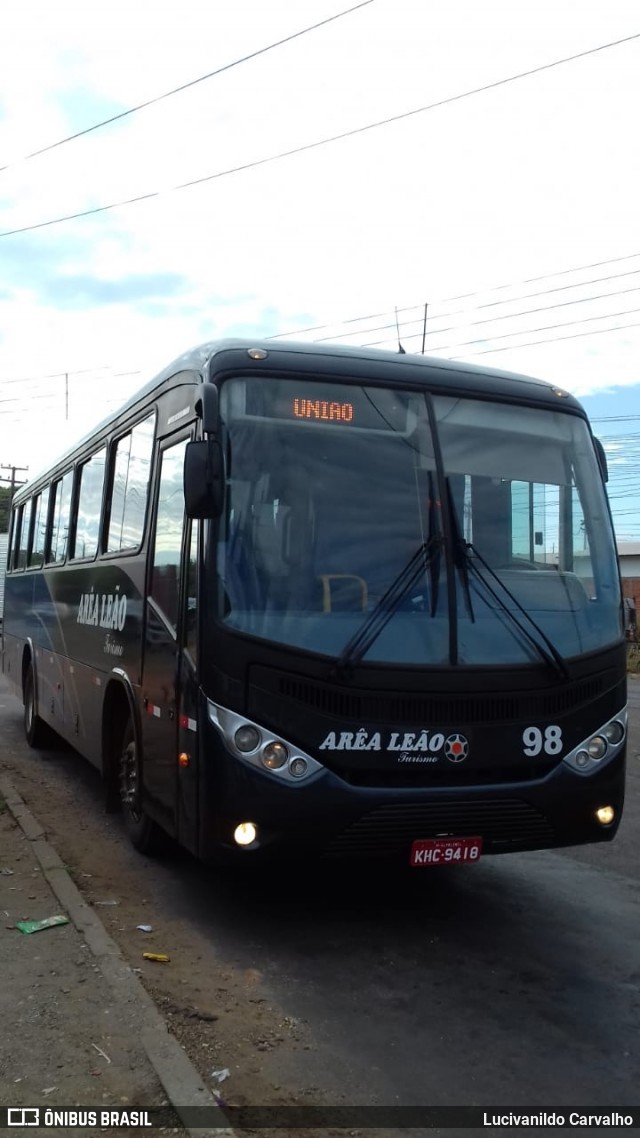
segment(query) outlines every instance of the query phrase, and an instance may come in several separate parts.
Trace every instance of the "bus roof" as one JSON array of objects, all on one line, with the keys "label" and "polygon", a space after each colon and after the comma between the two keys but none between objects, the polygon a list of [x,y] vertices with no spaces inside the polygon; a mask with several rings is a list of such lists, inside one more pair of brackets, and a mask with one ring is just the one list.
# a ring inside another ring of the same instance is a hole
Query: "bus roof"
[{"label": "bus roof", "polygon": [[339,344],[254,338],[228,338],[206,342],[188,350],[175,359],[110,415],[22,487],[15,496],[16,501],[29,494],[32,485],[67,463],[94,438],[107,434],[110,427],[133,410],[180,373],[190,372],[199,373],[206,378],[217,357],[225,355],[230,358],[224,363],[230,368],[242,366],[249,350],[264,351],[272,364],[279,360],[293,364],[296,355],[306,371],[311,371],[314,360],[325,374],[342,373],[341,361],[355,371],[366,372],[367,364],[375,364],[379,377],[388,369],[390,378],[393,369],[393,380],[407,386],[431,384],[444,390],[452,385],[462,388],[465,394],[494,395],[503,399],[513,397],[520,401],[558,407],[560,397],[563,408],[587,416],[583,408],[575,398],[550,382],[502,370],[434,357]]}]

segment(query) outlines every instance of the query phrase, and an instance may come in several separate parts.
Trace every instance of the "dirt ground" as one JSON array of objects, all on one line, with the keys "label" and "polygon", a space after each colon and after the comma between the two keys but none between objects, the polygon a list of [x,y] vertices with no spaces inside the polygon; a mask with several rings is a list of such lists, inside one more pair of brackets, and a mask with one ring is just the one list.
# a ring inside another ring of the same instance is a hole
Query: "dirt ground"
[{"label": "dirt ground", "polygon": [[[168,864],[174,879],[182,866],[191,878],[194,874],[206,883],[206,871],[181,852],[170,848],[167,859],[159,863],[136,854],[125,838],[119,816],[105,815],[101,809],[98,777],[88,764],[63,744],[48,752],[32,752],[22,741],[19,701],[2,691],[0,709],[3,742],[0,746],[0,772],[5,772],[41,825],[74,881],[145,986],[168,1025],[217,1100],[232,1106],[319,1106],[328,1101],[337,1106],[350,1099],[337,1088],[320,1087],[304,1075],[313,1070],[314,1043],[308,1025],[287,1015],[265,995],[262,969],[230,957],[229,946],[217,947],[210,934],[186,921],[180,912],[172,913],[163,888],[163,875]],[[95,966],[83,959],[76,962],[80,975],[60,979],[65,1012],[61,1025],[67,1041],[82,1033],[81,1018],[73,1015],[74,1000],[84,1001],[90,986],[82,981],[95,975]],[[40,934],[41,968],[55,968],[57,937],[66,935],[64,927]],[[74,1093],[73,1102],[94,1100],[100,1062],[96,1063]],[[170,955],[167,964],[143,960],[144,952]],[[29,1075],[29,1053],[23,1050],[19,1063],[23,1079]],[[137,1105],[144,1102],[133,1081],[127,1097]],[[99,1062],[101,1056],[82,1039],[77,1045]],[[18,878],[0,878],[0,887],[16,889]],[[352,1131],[324,1129],[323,1134],[365,1134],[362,1130]],[[32,892],[26,892],[24,916],[30,916]],[[5,832],[9,823],[6,813],[1,817]],[[140,931],[138,925],[151,925],[151,932]],[[34,1090],[40,1074],[32,1072]],[[278,1138],[279,1130],[264,1132]],[[236,888],[231,877],[227,888]]]},{"label": "dirt ground", "polygon": [[[128,1109],[167,1106],[167,1097],[139,1041],[135,1014],[115,999],[82,935],[70,923],[25,936],[15,927],[18,921],[48,917],[61,913],[27,840],[0,797],[0,966],[2,977],[0,995],[0,1104],[13,1107],[38,1105],[55,1109],[84,1103],[100,1109]],[[137,1132],[123,1128],[119,1133],[126,1136]],[[185,1134],[180,1127],[163,1132]]]}]

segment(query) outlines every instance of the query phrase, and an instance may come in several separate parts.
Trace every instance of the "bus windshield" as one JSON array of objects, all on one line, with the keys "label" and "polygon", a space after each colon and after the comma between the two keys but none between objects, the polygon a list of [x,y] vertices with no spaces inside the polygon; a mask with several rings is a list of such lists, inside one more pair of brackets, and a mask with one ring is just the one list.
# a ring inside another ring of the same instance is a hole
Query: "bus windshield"
[{"label": "bus windshield", "polygon": [[539,663],[535,632],[523,628],[525,610],[560,657],[571,657],[613,644],[622,637],[620,590],[610,518],[593,444],[586,423],[575,414],[512,403],[369,386],[289,379],[230,378],[221,388],[221,408],[226,436],[228,492],[216,553],[218,616],[231,630],[338,659],[372,615],[385,614],[374,634],[366,636],[362,662],[435,666]]}]

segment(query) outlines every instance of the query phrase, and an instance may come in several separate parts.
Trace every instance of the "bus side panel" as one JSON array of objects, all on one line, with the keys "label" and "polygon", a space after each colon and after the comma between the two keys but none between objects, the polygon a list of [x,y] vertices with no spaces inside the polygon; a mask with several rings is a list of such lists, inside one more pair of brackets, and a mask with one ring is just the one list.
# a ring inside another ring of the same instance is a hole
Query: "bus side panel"
[{"label": "bus side panel", "polygon": [[102,757],[101,748],[103,707],[106,678],[92,667],[65,659],[64,664],[64,736],[72,745],[98,769],[102,769]]},{"label": "bus side panel", "polygon": [[22,664],[25,647],[33,642],[37,677],[38,713],[42,719],[95,765],[101,767],[102,705],[108,676],[115,667],[126,673],[135,687],[140,684],[141,672],[143,606],[141,591],[144,578],[145,553],[117,561],[107,559],[87,565],[16,574],[7,578],[7,619],[4,668],[18,693],[22,696]]},{"label": "bus side panel", "polygon": [[3,636],[3,672],[15,694],[22,698],[22,685],[21,664],[24,646],[24,641],[11,634],[5,632]]},{"label": "bus side panel", "polygon": [[61,735],[65,734],[64,715],[64,682],[65,658],[59,654],[46,648],[35,648],[35,661],[37,680],[38,713],[42,719]]}]

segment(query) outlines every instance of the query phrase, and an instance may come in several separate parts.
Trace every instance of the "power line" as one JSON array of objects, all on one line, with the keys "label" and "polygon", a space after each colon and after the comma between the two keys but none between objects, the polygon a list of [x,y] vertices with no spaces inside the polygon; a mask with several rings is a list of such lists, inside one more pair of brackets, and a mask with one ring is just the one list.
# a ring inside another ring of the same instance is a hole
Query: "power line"
[{"label": "power line", "polygon": [[[463,327],[467,327],[516,318],[578,304],[582,304],[639,291],[640,285],[627,289],[620,289],[549,305],[532,308],[476,320],[463,322]],[[478,305],[472,308],[432,315],[429,321],[440,320],[456,315],[476,312],[489,307],[506,304],[568,290],[632,275],[640,274],[639,269],[590,280],[571,285],[565,285],[501,301],[495,301]],[[337,337],[327,336],[320,337],[313,342],[322,342],[345,339],[373,332],[397,328],[395,322],[351,332],[343,333]],[[423,325],[423,318],[401,322],[400,331],[415,324]],[[426,335],[435,335],[449,331],[456,331],[456,325],[433,330]],[[368,342],[366,346],[375,346],[379,343],[387,343],[388,337],[384,341]],[[416,334],[408,334],[408,338],[416,338]]]},{"label": "power line", "polygon": [[[431,351],[439,351],[501,339],[527,335],[533,332],[579,325],[587,322],[635,313],[639,309],[632,309],[614,313],[605,313],[574,321],[570,321],[532,329],[523,329],[484,339],[467,341],[457,345],[442,346],[434,346]],[[36,382],[40,384],[48,379],[63,379],[67,376],[90,374],[109,369],[113,365],[96,365],[95,367],[66,372],[61,371],[42,375],[18,378],[0,379],[0,387],[18,383],[22,385],[28,382]],[[531,312],[550,311],[568,304],[585,303],[598,299],[639,291],[639,286],[632,289],[619,290],[606,294],[581,299],[493,318],[489,321],[475,321],[470,324],[479,324],[495,320],[520,317]],[[32,389],[23,397],[26,402],[35,399],[48,399],[54,401],[59,395],[54,391],[46,391],[40,394],[34,394]],[[512,344],[504,347],[471,353],[456,358],[465,359],[470,356],[531,346],[530,344]],[[145,374],[139,370],[113,372],[109,379],[130,377]],[[640,416],[608,416],[594,421],[631,421],[640,420]],[[596,329],[580,335],[599,334],[624,328],[639,326],[633,323],[606,329]],[[550,337],[534,343],[539,344],[553,343],[559,340],[575,338],[571,336]],[[0,403],[20,403],[22,396],[0,398]],[[389,342],[392,338],[385,341],[363,344],[362,347],[370,347]],[[417,338],[421,333],[409,334],[403,333],[406,339]],[[606,436],[612,442],[618,436]],[[14,413],[11,409],[6,408],[8,413]],[[438,329],[442,332],[449,329]]]},{"label": "power line", "polygon": [[468,353],[463,357],[447,357],[452,360],[463,359],[467,359],[478,355],[494,353],[525,348],[559,342],[572,339],[603,334],[626,329],[640,327],[640,322],[633,322],[628,324],[618,325],[603,329],[595,329],[585,332],[549,338],[524,344],[512,345],[508,345],[493,349],[486,349],[481,351]]},{"label": "power line", "polygon": [[96,364],[95,368],[83,368],[73,371],[51,371],[41,376],[16,376],[9,379],[4,379],[0,378],[0,386],[4,386],[8,384],[27,384],[44,379],[63,379],[67,376],[90,376],[93,372],[100,371],[112,371],[112,376],[106,378],[113,379],[117,376],[137,376],[140,372],[127,371],[123,372],[113,372],[113,368],[112,364],[104,363]]},{"label": "power line", "polygon": [[160,197],[168,193],[176,192],[281,160],[406,119],[415,115],[439,108],[577,60],[640,38],[640,32],[525,71],[469,90],[414,109],[278,153],[188,181],[166,189],[155,190],[126,199],[6,231],[0,233],[0,238],[6,237],[47,227]]},{"label": "power line", "polygon": [[[464,299],[471,299],[477,296],[484,296],[496,291],[518,288],[524,285],[550,279],[626,261],[640,257],[640,252],[628,255],[557,271],[519,281],[496,285],[451,297],[441,298],[430,304],[442,304]],[[346,319],[318,326],[312,326],[275,334],[264,339],[274,339],[320,331],[367,320],[383,318],[387,313],[381,312]],[[400,313],[424,309],[424,303],[402,307],[396,310]],[[522,296],[498,302],[503,304],[522,299]],[[576,282],[573,287],[578,287],[582,284],[595,282]],[[462,311],[475,311],[478,305],[471,309]],[[612,277],[605,277],[600,280],[614,279]]]},{"label": "power line", "polygon": [[[28,404],[35,400],[49,400],[55,402],[61,399],[62,395],[62,389],[59,391],[38,392],[34,393],[31,391],[23,396],[12,396],[0,398],[0,404],[15,403],[19,404],[23,403]],[[86,395],[86,393],[76,391],[72,394],[77,398],[78,394]],[[18,408],[5,408],[10,413]],[[123,394],[122,398],[128,398],[128,395]],[[129,373],[133,375],[142,373]]]},{"label": "power line", "polygon": [[[567,336],[557,336],[523,344],[512,344],[501,347],[485,349],[475,352],[469,352],[462,356],[448,356],[442,357],[453,361],[460,360],[465,361],[479,355],[513,350],[514,351],[533,346],[550,344],[566,340],[632,328],[640,327],[640,322],[633,322],[628,324],[618,325],[603,329],[596,329],[581,333],[572,334]],[[395,343],[395,339],[389,336],[388,340],[376,342],[376,346],[383,343]],[[510,333],[511,336],[527,334],[527,329],[517,333]],[[364,344],[360,347],[370,347],[375,345],[369,344]],[[584,321],[576,321],[569,324],[581,323]],[[417,338],[417,334],[407,338]],[[456,346],[452,344],[451,349],[455,350]],[[605,319],[606,315],[599,318]],[[432,348],[431,351],[437,350]]]},{"label": "power line", "polygon": [[215,70],[119,113],[23,156],[0,168],[1,173],[22,162],[25,162],[122,119],[227,71],[320,28],[373,2],[373,0],[363,0],[351,8],[335,14],[319,22],[254,51]]},{"label": "power line", "polygon": [[[579,325],[596,320],[600,320],[619,317],[640,312],[640,308],[634,308],[626,310],[587,317],[576,320],[563,322],[499,334],[495,336],[490,336],[472,340],[464,341],[454,345],[436,345],[431,347],[429,351],[446,351],[468,346],[501,340],[534,333]],[[405,335],[406,340],[419,338],[419,333]]]},{"label": "power line", "polygon": [[[510,319],[515,319],[540,312],[554,311],[555,309],[593,302],[597,300],[611,298],[639,291],[640,285],[629,289],[617,289],[607,293],[602,293],[509,313],[497,315],[481,320],[465,321],[463,326],[468,327]],[[113,372],[113,365],[95,365],[94,367],[46,374],[5,378],[0,377],[0,387],[17,384],[36,383],[40,384],[47,380],[62,379],[66,376],[88,375],[108,370],[113,373],[107,378],[144,374],[140,371]],[[515,303],[528,297],[545,296],[557,291],[575,288],[640,274],[640,269],[637,269],[580,282],[574,285],[562,286],[558,289],[550,289],[498,302],[500,304]],[[395,322],[371,328],[362,329],[355,333],[344,333],[337,337],[336,341],[346,339],[354,335],[362,336],[371,332],[391,329],[395,330]],[[404,331],[413,324],[423,324],[423,317],[418,320],[401,322],[401,333],[415,339],[417,334],[411,334]],[[430,316],[432,321],[438,321],[456,313],[448,312]],[[450,328],[439,328],[426,334],[432,335],[456,329],[454,325]],[[487,307],[487,305],[478,305],[465,311],[472,313]],[[573,269],[547,275],[551,278],[578,270]],[[362,345],[369,347],[389,342],[387,339]],[[613,258],[611,262],[601,262],[602,265],[630,259],[626,258]],[[315,342],[322,342],[332,337],[321,337]],[[353,321],[342,321],[346,324],[365,318],[353,318]],[[310,331],[314,329],[302,329],[298,332]],[[519,335],[523,332],[514,332],[510,335]],[[276,339],[279,337],[264,337],[268,339]],[[594,266],[582,266],[583,269]],[[330,327],[330,324],[318,328]],[[508,287],[500,285],[495,288]]]},{"label": "power line", "polygon": [[[45,385],[47,389],[43,397],[54,398],[55,393],[45,381],[63,379],[67,376],[94,375],[96,380],[121,378],[144,374],[141,370],[118,372],[113,372],[113,365],[97,365],[91,368],[78,369],[65,372],[61,371],[36,376],[0,378],[0,388],[17,384],[23,386],[28,383],[37,383],[36,391]],[[548,305],[490,317],[472,321],[464,321],[463,328],[507,320],[517,319],[532,314],[555,311],[560,308],[591,303],[597,300],[611,298],[640,291],[640,285],[627,289],[621,289]],[[416,338],[424,333],[409,333],[405,330],[416,323],[423,324],[419,321],[406,321],[401,324],[401,332],[407,339]],[[394,323],[359,331],[358,335],[388,328],[396,330]],[[640,269],[603,278],[597,280],[610,280],[617,276],[638,275]],[[427,334],[432,336],[452,330],[456,330],[455,326],[433,330]],[[505,334],[513,337],[526,334],[537,329],[523,329]],[[0,399],[0,403],[17,402],[21,396]],[[370,347],[389,342],[388,340],[369,342],[362,346]],[[593,316],[588,319],[597,319],[618,315],[615,313],[605,313],[600,316]],[[33,393],[34,389],[30,387],[29,394],[23,398],[41,398]],[[433,320],[440,320],[451,314],[445,313],[432,317]],[[106,377],[96,374],[107,370],[112,373]],[[473,312],[485,307],[480,305],[468,311]],[[533,295],[546,295],[556,290],[548,290],[547,292]],[[351,333],[341,335],[340,339],[346,339]],[[584,285],[595,283],[597,281],[584,281]],[[487,341],[479,340],[465,343],[481,343]],[[322,337],[318,342],[323,341],[329,337]]]}]

